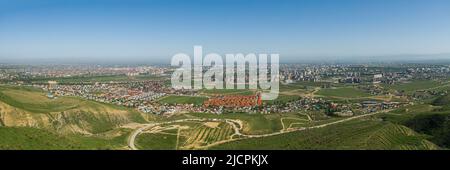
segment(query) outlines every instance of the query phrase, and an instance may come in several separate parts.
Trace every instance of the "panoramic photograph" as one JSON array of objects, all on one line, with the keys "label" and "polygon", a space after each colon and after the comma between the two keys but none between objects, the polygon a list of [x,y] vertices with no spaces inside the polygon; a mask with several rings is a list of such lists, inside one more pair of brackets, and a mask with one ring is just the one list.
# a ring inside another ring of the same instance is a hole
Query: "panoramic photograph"
[{"label": "panoramic photograph", "polygon": [[[332,150],[448,150],[450,146],[450,15],[450,1],[444,0],[280,0],[188,0],[80,0],[76,1],[54,0],[0,0],[0,150],[213,150]],[[214,164],[215,158],[202,160],[188,155],[182,164]],[[265,156],[257,155],[260,164],[267,164]]]}]

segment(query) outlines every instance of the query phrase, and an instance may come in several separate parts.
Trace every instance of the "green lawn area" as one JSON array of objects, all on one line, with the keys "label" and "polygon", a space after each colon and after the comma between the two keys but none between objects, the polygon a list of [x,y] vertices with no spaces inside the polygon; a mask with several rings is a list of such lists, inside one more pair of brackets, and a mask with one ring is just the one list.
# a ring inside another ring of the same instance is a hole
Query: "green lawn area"
[{"label": "green lawn area", "polygon": [[173,150],[176,148],[177,136],[178,135],[166,134],[153,134],[143,133],[145,134],[140,134],[136,139],[136,144],[139,149],[150,150]]},{"label": "green lawn area", "polygon": [[341,87],[343,88],[329,89],[322,89],[315,94],[327,97],[335,97],[350,98],[367,97],[371,95],[355,87]]},{"label": "green lawn area", "polygon": [[172,104],[187,104],[202,105],[205,100],[207,100],[207,98],[206,97],[194,96],[167,96],[162,98],[158,101],[161,103]]}]

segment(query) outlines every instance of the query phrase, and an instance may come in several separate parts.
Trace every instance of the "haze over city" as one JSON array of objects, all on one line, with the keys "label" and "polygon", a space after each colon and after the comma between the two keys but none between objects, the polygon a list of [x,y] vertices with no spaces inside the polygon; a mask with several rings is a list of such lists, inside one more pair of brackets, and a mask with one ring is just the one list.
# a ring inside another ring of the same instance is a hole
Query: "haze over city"
[{"label": "haze over city", "polygon": [[194,45],[203,45],[205,53],[214,52],[221,54],[230,53],[279,53],[281,62],[318,60],[318,61],[363,60],[383,60],[450,59],[450,23],[448,19],[450,12],[450,2],[445,0],[347,0],[335,1],[331,0],[279,1],[270,0],[228,1],[221,0],[215,1],[198,0],[192,1],[161,0],[147,1],[134,0],[130,1],[102,0],[58,1],[54,0],[30,1],[20,0],[16,1],[0,0],[0,63],[76,63],[133,62],[168,63],[174,54],[181,52],[190,54]]}]

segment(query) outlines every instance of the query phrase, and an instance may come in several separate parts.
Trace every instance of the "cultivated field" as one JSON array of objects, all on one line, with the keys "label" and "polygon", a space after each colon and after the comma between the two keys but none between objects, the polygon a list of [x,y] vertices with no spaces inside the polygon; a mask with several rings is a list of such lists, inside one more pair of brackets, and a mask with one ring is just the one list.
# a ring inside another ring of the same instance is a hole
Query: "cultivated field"
[{"label": "cultivated field", "polygon": [[207,146],[217,144],[215,143],[226,141],[233,138],[234,131],[230,125],[226,123],[222,122],[212,122],[190,121],[192,122],[172,123],[167,125],[161,126],[157,126],[147,129],[141,134],[137,138],[137,147],[140,149],[149,150],[162,149],[166,150],[181,149],[203,149]]}]

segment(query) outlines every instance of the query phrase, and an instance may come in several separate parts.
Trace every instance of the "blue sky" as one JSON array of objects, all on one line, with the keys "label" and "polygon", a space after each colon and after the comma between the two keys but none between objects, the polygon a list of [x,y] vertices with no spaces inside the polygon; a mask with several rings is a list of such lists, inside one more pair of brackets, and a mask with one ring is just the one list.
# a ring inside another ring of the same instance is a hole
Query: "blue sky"
[{"label": "blue sky", "polygon": [[313,58],[344,57],[393,56],[415,54],[435,54],[450,53],[450,1],[446,0],[240,0],[128,0],[34,0],[0,0],[0,62],[43,60],[66,60],[127,61],[131,60],[142,61],[168,62],[173,55],[180,52],[192,53],[194,45],[203,45],[204,52],[231,53],[279,53],[282,61]]}]

